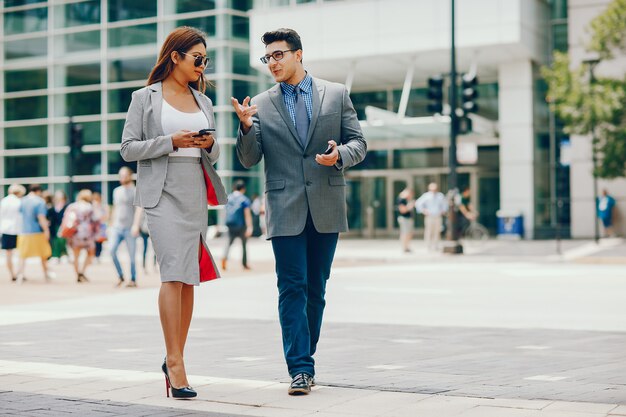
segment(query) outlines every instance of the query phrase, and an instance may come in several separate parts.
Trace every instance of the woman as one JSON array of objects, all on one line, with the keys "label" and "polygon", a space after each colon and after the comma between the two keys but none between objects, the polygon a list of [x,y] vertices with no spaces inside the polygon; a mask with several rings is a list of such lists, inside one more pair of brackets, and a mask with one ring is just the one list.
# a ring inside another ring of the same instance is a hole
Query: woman
[{"label": "woman", "polygon": [[[75,228],[76,232],[66,240],[73,252],[74,266],[78,283],[88,282],[88,278],[85,275],[86,269],[90,264],[95,254],[95,243],[100,224],[99,219],[92,206],[92,191],[84,189],[78,193],[76,202],[71,204],[66,208],[63,220],[64,224],[72,224]],[[81,269],[79,266],[80,253],[83,249],[88,253]]]},{"label": "woman", "polygon": [[20,209],[21,203],[20,199],[25,195],[26,189],[21,185],[12,183],[9,187],[7,196],[0,201],[0,234],[2,235],[1,242],[2,249],[6,250],[6,263],[13,282],[17,281],[17,277],[13,265],[13,251],[17,245],[17,236],[20,232],[22,220]]},{"label": "woman", "polygon": [[58,235],[58,233],[67,205],[67,198],[65,192],[61,190],[57,190],[54,194],[53,202],[52,206],[48,207],[47,216],[49,221],[50,233],[50,242],[52,253],[51,257],[60,260],[63,255],[67,256],[66,240]]},{"label": "woman", "polygon": [[147,86],[133,93],[122,137],[121,154],[125,161],[138,161],[135,203],[145,210],[155,253],[158,260],[162,284],[159,295],[159,308],[166,349],[166,359],[161,367],[166,377],[167,396],[171,387],[172,397],[189,398],[197,396],[187,380],[183,358],[185,345],[192,316],[195,285],[219,277],[219,272],[205,244],[208,218],[207,204],[216,205],[226,203],[226,194],[222,183],[213,166],[219,155],[219,146],[211,133],[200,134],[200,130],[216,127],[211,100],[203,94],[206,84],[203,72],[207,65],[205,36],[200,30],[181,26],[168,35],[161,49],[157,63],[150,74]]}]

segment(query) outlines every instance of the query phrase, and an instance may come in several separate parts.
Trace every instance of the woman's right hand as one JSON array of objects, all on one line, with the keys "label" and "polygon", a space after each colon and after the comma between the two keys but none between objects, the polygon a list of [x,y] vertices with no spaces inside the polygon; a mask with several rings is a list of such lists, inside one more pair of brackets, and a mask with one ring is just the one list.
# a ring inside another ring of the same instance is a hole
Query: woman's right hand
[{"label": "woman's right hand", "polygon": [[180,130],[176,132],[172,136],[172,144],[175,149],[180,148],[188,148],[195,147],[195,140],[192,136],[197,132],[183,129],[185,130]]}]

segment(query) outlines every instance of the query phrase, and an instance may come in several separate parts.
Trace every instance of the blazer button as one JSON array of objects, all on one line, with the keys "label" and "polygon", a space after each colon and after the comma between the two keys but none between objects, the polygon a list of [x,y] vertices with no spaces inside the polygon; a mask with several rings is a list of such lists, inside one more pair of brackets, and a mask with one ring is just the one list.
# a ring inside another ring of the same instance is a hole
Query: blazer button
[{"label": "blazer button", "polygon": [[312,182],[310,181],[306,181],[306,186],[311,186],[312,184]]}]

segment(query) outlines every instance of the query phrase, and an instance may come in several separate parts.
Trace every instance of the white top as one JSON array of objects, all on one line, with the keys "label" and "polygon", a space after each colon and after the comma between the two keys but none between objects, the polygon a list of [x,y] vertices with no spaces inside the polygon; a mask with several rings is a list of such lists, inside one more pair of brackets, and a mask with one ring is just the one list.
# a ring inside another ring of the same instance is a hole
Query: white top
[{"label": "white top", "polygon": [[[180,111],[171,106],[166,100],[163,100],[162,112],[161,116],[162,124],[162,128],[165,135],[169,135],[183,129],[191,131],[198,131],[209,127],[207,118],[202,111],[190,113]],[[170,157],[201,157],[201,148],[181,148],[176,151],[169,154]]]},{"label": "white top", "polygon": [[22,218],[20,211],[21,202],[19,198],[12,194],[10,194],[0,201],[0,234],[15,235],[20,235]]}]

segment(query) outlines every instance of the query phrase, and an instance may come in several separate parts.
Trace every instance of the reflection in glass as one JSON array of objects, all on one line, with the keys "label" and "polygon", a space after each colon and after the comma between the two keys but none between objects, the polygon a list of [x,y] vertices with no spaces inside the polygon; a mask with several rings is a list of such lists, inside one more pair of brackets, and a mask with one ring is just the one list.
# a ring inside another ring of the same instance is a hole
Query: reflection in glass
[{"label": "reflection in glass", "polygon": [[5,109],[5,120],[15,120],[30,119],[45,118],[47,115],[47,96],[36,96],[34,97],[29,97],[9,99],[4,99]]},{"label": "reflection in glass", "polygon": [[157,37],[157,28],[156,24],[149,24],[143,25],[109,29],[108,35],[109,39],[109,47],[118,47],[143,44],[156,43]]},{"label": "reflection in glass", "polygon": [[65,34],[56,36],[55,41],[55,53],[58,57],[68,53],[99,50],[101,38],[99,29],[94,31],[91,31]]},{"label": "reflection in glass", "polygon": [[47,155],[31,155],[27,156],[15,156],[5,157],[5,178],[37,177],[42,177],[46,176],[48,172],[47,167]]},{"label": "reflection in glass", "polygon": [[232,24],[231,30],[232,32],[232,36],[237,39],[247,40],[249,36],[249,21],[248,17],[236,16],[231,16]]},{"label": "reflection in glass", "polygon": [[109,81],[114,82],[141,80],[146,80],[149,74],[156,62],[156,57],[150,56],[151,57],[128,59],[112,61],[109,64]]},{"label": "reflection in glass", "polygon": [[29,33],[47,30],[48,7],[38,8],[4,13],[4,34],[7,35]]},{"label": "reflection in glass", "polygon": [[102,173],[101,152],[90,152],[88,153],[83,153],[78,160],[77,159],[73,171],[75,175],[97,175]]},{"label": "reflection in glass", "polygon": [[91,64],[77,65],[58,68],[61,75],[65,69],[64,86],[75,86],[95,84],[100,84],[100,63],[93,63]]},{"label": "reflection in glass", "polygon": [[47,147],[47,125],[39,125],[37,126],[30,126],[5,128],[5,149],[19,149],[28,148]]},{"label": "reflection in glass", "polygon": [[248,51],[236,49],[232,49],[233,63],[233,72],[237,74],[249,75],[257,72],[250,66],[250,59]]},{"label": "reflection in glass", "polygon": [[210,37],[216,37],[216,16],[206,16],[204,17],[178,20],[177,23],[178,26],[189,26],[197,28],[201,30],[206,33]]},{"label": "reflection in glass", "polygon": [[5,59],[9,60],[14,59],[41,56],[45,56],[47,53],[47,37],[41,37],[39,38],[35,38],[11,41],[5,41],[4,45],[5,51]]},{"label": "reflection in glass", "polygon": [[128,1],[126,0],[109,0],[108,5],[109,21],[111,22],[123,20],[144,18],[156,16],[157,10],[157,0]]},{"label": "reflection in glass", "polygon": [[74,3],[58,6],[63,8],[64,16],[65,20],[57,19],[56,24],[57,28],[66,27],[70,27],[91,24],[96,24],[100,23],[101,17],[101,13],[100,0],[91,0],[78,3]]},{"label": "reflection in glass", "polygon": [[30,90],[43,89],[47,87],[47,68],[39,68],[41,69],[25,70],[6,70],[4,75],[5,79],[5,92],[13,92]]},{"label": "reflection in glass", "polygon": [[203,11],[216,9],[215,0],[176,0],[176,13],[182,13]]},{"label": "reflection in glass", "polygon": [[108,99],[109,113],[127,112],[131,101],[133,91],[134,91],[138,88],[135,87],[131,88],[111,90],[108,93]]}]

